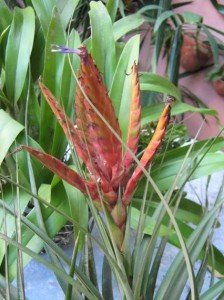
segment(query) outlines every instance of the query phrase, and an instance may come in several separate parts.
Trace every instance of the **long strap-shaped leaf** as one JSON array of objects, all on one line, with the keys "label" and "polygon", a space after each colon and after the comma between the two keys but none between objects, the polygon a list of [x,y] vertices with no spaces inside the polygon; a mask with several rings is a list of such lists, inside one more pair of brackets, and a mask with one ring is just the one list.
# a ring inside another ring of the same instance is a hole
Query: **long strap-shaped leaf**
[{"label": "long strap-shaped leaf", "polygon": [[123,196],[122,200],[125,205],[128,205],[135,190],[139,181],[143,174],[142,167],[147,168],[151,162],[157,151],[162,142],[162,140],[165,134],[166,129],[168,125],[170,117],[170,112],[171,108],[172,100],[169,96],[165,107],[161,115],[155,131],[153,136],[146,149],[140,161],[141,166],[137,166],[132,176],[128,182],[124,193]]},{"label": "long strap-shaped leaf", "polygon": [[[101,169],[105,177],[109,180],[111,179],[121,161],[122,149],[121,144],[114,135],[102,119],[101,116],[106,120],[117,134],[121,137],[121,132],[112,103],[108,95],[108,91],[103,83],[102,78],[98,70],[93,61],[92,57],[88,53],[85,47],[81,47],[80,50],[81,64],[79,74],[79,80],[83,90],[86,95],[83,95],[82,89],[77,88],[76,101],[76,115],[78,128],[80,129],[80,134],[88,141],[87,143],[92,145],[92,149],[91,153],[94,153],[98,165]],[[101,115],[100,117],[91,106],[86,98],[87,96],[90,101]]]},{"label": "long strap-shaped leaf", "polygon": [[22,149],[27,151],[45,166],[49,169],[55,174],[70,184],[78,189],[82,192],[88,195],[90,195],[93,200],[97,200],[99,199],[96,184],[93,182],[89,182],[84,179],[80,176],[73,170],[71,169],[65,164],[58,159],[50,155],[38,150],[32,148],[28,146],[22,145],[21,148]]}]

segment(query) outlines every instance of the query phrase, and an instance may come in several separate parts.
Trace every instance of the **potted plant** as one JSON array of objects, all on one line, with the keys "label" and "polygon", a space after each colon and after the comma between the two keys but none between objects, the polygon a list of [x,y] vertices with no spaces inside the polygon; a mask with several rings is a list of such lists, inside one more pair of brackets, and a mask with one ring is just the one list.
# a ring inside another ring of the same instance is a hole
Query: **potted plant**
[{"label": "potted plant", "polygon": [[179,17],[182,21],[181,30],[182,28],[182,42],[180,50],[180,65],[187,71],[193,72],[198,70],[203,67],[207,64],[213,61],[213,56],[211,47],[209,41],[209,36],[210,34],[203,23],[203,17],[197,14],[193,13],[189,11],[185,11],[182,15],[179,15]]},{"label": "potted plant", "polygon": [[208,45],[205,41],[205,36],[201,31],[200,29],[196,27],[188,26],[184,25],[183,27],[182,40],[180,60],[180,65],[187,71],[196,71],[198,70],[207,64],[212,62],[212,53],[210,45]]}]

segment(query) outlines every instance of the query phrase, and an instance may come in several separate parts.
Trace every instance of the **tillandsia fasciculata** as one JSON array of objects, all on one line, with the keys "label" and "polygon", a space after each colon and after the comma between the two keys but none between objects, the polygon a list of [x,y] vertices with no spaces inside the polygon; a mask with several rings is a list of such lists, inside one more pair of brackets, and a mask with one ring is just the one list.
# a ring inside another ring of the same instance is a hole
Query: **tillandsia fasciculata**
[{"label": "tillandsia fasciculata", "polygon": [[129,124],[125,150],[122,146],[122,133],[110,98],[99,71],[87,49],[83,46],[77,49],[72,49],[57,46],[56,51],[63,53],[75,53],[80,57],[81,63],[78,75],[78,80],[75,101],[76,125],[68,118],[63,109],[47,87],[40,83],[41,90],[63,130],[69,142],[81,160],[86,165],[88,172],[87,179],[85,179],[58,159],[50,155],[22,144],[21,148],[27,151],[50,170],[64,180],[91,198],[97,209],[101,212],[103,207],[107,210],[113,224],[114,232],[114,239],[120,251],[122,247],[127,216],[127,210],[138,183],[143,175],[143,168],[148,168],[163,139],[169,121],[172,102],[172,98],[168,96],[164,108],[153,136],[145,150],[138,165],[132,174],[131,170],[134,162],[134,155],[136,154],[139,140],[140,132],[141,105],[140,98],[140,86],[137,65],[133,65],[131,74],[132,78],[132,86],[130,108]]}]

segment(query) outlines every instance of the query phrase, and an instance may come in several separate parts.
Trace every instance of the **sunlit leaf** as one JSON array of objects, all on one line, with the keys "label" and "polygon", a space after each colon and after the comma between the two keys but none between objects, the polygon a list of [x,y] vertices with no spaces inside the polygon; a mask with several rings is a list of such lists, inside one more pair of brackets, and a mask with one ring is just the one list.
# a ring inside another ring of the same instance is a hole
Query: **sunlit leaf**
[{"label": "sunlit leaf", "polygon": [[19,123],[15,120],[8,114],[3,110],[0,110],[0,140],[2,141],[0,145],[0,164],[1,164],[7,153],[10,147],[19,133],[23,130],[24,127]]},{"label": "sunlit leaf", "polygon": [[91,26],[92,26],[91,39],[91,53],[97,65],[99,70],[102,74],[107,88],[111,88],[110,87],[115,69],[115,54],[116,56],[115,47],[115,42],[113,33],[112,22],[110,17],[106,8],[101,1],[97,2],[93,1],[90,4],[90,9],[89,13]]},{"label": "sunlit leaf", "polygon": [[122,18],[114,23],[113,26],[113,32],[115,40],[119,40],[119,39],[135,29],[137,29],[143,24],[145,20],[143,16],[139,14],[133,14]]},{"label": "sunlit leaf", "polygon": [[6,76],[5,80],[7,93],[8,97],[12,102],[16,102],[19,98],[21,94],[24,85],[33,44],[35,28],[35,17],[33,9],[30,7],[24,9],[15,8],[14,11],[13,21],[10,30],[6,50],[5,66]]},{"label": "sunlit leaf", "polygon": [[143,91],[149,91],[162,93],[170,95],[174,97],[179,101],[181,101],[181,97],[180,90],[170,81],[166,78],[153,73],[142,73],[140,77],[141,89]]},{"label": "sunlit leaf", "polygon": [[[187,113],[188,112],[202,114],[210,115],[215,117],[217,116],[217,112],[213,109],[201,108],[195,107],[189,104],[182,102],[174,102],[171,113],[171,116],[175,116],[181,114]],[[144,125],[150,122],[157,121],[159,118],[160,113],[164,104],[162,103],[158,103],[160,104],[155,104],[143,107],[142,112],[142,117],[141,121],[142,125]]]}]

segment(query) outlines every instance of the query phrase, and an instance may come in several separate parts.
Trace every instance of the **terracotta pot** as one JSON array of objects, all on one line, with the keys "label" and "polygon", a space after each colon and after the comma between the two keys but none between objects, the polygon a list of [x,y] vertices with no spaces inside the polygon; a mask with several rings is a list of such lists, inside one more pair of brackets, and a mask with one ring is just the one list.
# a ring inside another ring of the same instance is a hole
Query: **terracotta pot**
[{"label": "terracotta pot", "polygon": [[181,54],[180,63],[183,68],[187,71],[195,71],[206,65],[211,59],[212,57],[212,52],[210,47],[202,42],[199,38],[197,39],[193,36],[187,33],[186,33],[184,34],[183,35],[183,40],[181,48]]},{"label": "terracotta pot", "polygon": [[224,96],[224,81],[223,79],[219,79],[217,80],[212,82],[213,86],[217,93],[218,94],[221,96]]}]

